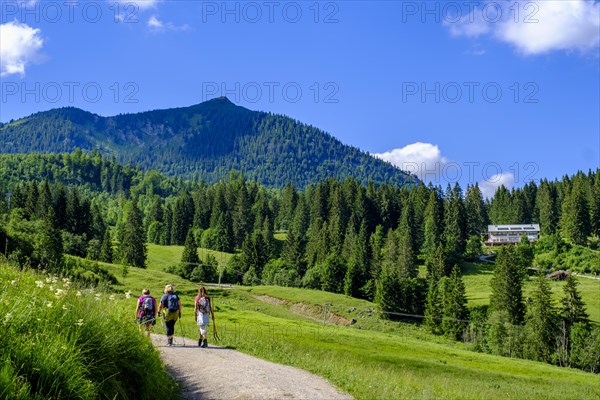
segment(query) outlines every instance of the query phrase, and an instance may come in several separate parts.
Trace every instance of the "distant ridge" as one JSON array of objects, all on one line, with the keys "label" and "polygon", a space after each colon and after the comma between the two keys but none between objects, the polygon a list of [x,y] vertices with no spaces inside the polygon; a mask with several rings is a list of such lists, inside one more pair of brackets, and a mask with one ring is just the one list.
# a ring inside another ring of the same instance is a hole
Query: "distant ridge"
[{"label": "distant ridge", "polygon": [[285,116],[250,110],[234,104],[227,97],[221,97],[191,106],[104,117],[73,107],[60,108],[37,113],[0,126],[0,153],[54,153],[71,152],[78,148],[89,151],[95,149],[106,155],[113,156],[120,162],[136,164],[145,169],[156,169],[168,175],[179,176],[213,182],[228,176],[233,169],[243,172],[248,178],[257,180],[268,186],[281,187],[288,183],[303,187],[329,177],[339,178],[354,177],[364,184],[370,181],[377,183],[392,183],[400,186],[417,182],[417,178],[352,146],[345,145],[328,133]]}]

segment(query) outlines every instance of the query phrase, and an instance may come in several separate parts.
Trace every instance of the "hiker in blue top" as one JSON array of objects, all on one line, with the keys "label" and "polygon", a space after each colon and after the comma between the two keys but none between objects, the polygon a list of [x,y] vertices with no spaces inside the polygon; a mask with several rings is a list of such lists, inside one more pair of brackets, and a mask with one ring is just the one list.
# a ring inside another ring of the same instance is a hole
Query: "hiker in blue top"
[{"label": "hiker in blue top", "polygon": [[142,292],[142,296],[138,298],[136,309],[136,318],[139,325],[141,332],[144,328],[148,337],[149,337],[151,333],[152,326],[156,324],[156,317],[157,313],[156,300],[154,297],[150,296],[150,291],[148,288],[144,288]]},{"label": "hiker in blue top", "polygon": [[167,343],[170,347],[173,343],[174,328],[177,319],[181,317],[182,308],[181,301],[175,291],[174,285],[169,284],[165,286],[164,292],[159,305],[158,313],[161,314],[163,309],[167,309],[167,313],[162,315],[165,322],[167,339]]}]

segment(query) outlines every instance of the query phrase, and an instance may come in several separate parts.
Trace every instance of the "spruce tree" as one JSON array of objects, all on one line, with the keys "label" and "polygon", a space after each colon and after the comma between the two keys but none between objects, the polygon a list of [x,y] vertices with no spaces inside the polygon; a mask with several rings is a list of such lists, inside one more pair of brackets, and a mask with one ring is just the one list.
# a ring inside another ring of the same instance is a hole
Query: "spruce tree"
[{"label": "spruce tree", "polygon": [[522,290],[523,282],[523,275],[513,248],[503,246],[498,253],[493,277],[491,281],[492,292],[490,298],[490,311],[507,311],[510,325],[521,325],[524,315],[524,306]]},{"label": "spruce tree", "polygon": [[443,309],[442,313],[443,317],[441,328],[446,336],[456,339],[461,339],[468,315],[467,303],[465,287],[458,265],[455,265],[451,274],[446,281],[443,299]]},{"label": "spruce tree", "polygon": [[552,304],[552,295],[549,283],[540,271],[535,281],[535,286],[529,301],[525,318],[524,335],[524,345],[523,350],[525,358],[546,362],[550,361],[554,349],[557,330],[555,311]]},{"label": "spruce tree", "polygon": [[62,238],[54,212],[52,208],[48,207],[44,217],[36,248],[36,252],[42,268],[54,273],[59,273],[62,269],[64,264],[63,255],[63,247]]},{"label": "spruce tree", "polygon": [[439,334],[443,332],[441,326],[442,321],[441,317],[443,312],[443,288],[448,277],[443,277],[439,280],[435,280],[430,277],[428,280],[428,290],[425,303],[424,318],[423,324],[428,331],[435,334]]},{"label": "spruce tree", "polygon": [[543,179],[537,191],[536,202],[536,206],[540,228],[540,235],[549,235],[555,233],[558,219],[557,217],[556,202],[556,192],[553,186],[550,185],[547,180]]},{"label": "spruce tree", "polygon": [[363,221],[358,235],[353,242],[348,261],[348,266],[344,282],[344,293],[349,296],[363,298],[364,296],[363,288],[367,284],[369,267],[369,261],[370,257],[366,229],[366,223]]},{"label": "spruce tree", "polygon": [[477,183],[475,185],[467,187],[465,199],[465,210],[467,218],[467,237],[476,236],[480,236],[485,230],[486,219],[487,221],[483,197],[481,191]]},{"label": "spruce tree", "polygon": [[113,263],[113,255],[112,242],[109,229],[106,229],[104,233],[101,245],[100,256],[100,261],[107,263]]},{"label": "spruce tree", "polygon": [[431,189],[427,205],[424,214],[424,244],[421,252],[427,257],[431,252],[435,246],[443,241],[444,222],[443,213],[444,211],[441,197],[436,189]]},{"label": "spruce tree", "polygon": [[588,236],[591,232],[589,214],[588,198],[585,189],[585,185],[582,178],[576,176],[573,181],[573,185],[563,202],[561,218],[560,223],[562,236],[574,244],[581,245],[586,245]]},{"label": "spruce tree", "polygon": [[445,223],[444,234],[444,240],[448,256],[454,261],[457,261],[465,251],[467,238],[466,235],[466,217],[462,195],[462,192],[459,185],[455,184],[454,188],[450,191],[450,186],[448,185],[449,194],[448,192],[444,212]]},{"label": "spruce tree", "polygon": [[565,282],[564,293],[561,303],[562,305],[560,315],[565,322],[568,329],[576,323],[580,323],[589,324],[589,317],[585,309],[585,305],[577,288],[578,283],[571,273],[569,274]]},{"label": "spruce tree", "polygon": [[195,268],[200,266],[200,259],[198,255],[197,246],[192,230],[190,229],[187,234],[183,251],[181,261],[181,267],[185,274],[185,277],[189,279],[191,273]]},{"label": "spruce tree", "polygon": [[119,249],[119,253],[122,265],[145,268],[147,251],[146,247],[142,216],[135,200],[129,203],[126,217],[126,221],[123,229],[122,240]]},{"label": "spruce tree", "polygon": [[402,211],[400,224],[398,228],[398,257],[397,261],[398,275],[399,279],[412,278],[417,277],[418,271],[416,260],[416,252],[413,234],[415,231],[413,218],[412,207],[409,202]]}]

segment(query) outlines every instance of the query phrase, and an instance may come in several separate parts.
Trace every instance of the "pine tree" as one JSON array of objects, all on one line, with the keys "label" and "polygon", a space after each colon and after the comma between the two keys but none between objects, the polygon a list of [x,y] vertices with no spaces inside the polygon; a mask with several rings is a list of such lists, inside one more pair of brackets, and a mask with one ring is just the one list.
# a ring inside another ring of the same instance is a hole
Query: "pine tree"
[{"label": "pine tree", "polygon": [[235,247],[240,248],[242,245],[246,236],[252,230],[252,217],[250,201],[245,183],[244,183],[238,191],[235,209],[233,215],[233,231],[235,239]]},{"label": "pine tree", "polygon": [[181,267],[184,272],[184,276],[187,280],[195,268],[199,266],[200,263],[200,259],[198,255],[197,246],[192,230],[188,230],[182,255],[181,262]]},{"label": "pine tree", "polygon": [[362,290],[368,281],[369,261],[370,257],[366,229],[366,223],[363,221],[358,235],[353,241],[348,260],[348,266],[344,282],[344,293],[349,296],[356,297],[365,297]]},{"label": "pine tree", "polygon": [[109,229],[106,229],[104,233],[103,238],[101,245],[100,257],[100,261],[107,263],[113,263],[113,255],[112,242]]},{"label": "pine tree", "polygon": [[436,282],[443,277],[448,275],[449,267],[449,262],[447,258],[444,246],[442,244],[438,244],[433,247],[431,252],[428,256],[426,260],[426,266],[428,273],[428,280],[432,280]]},{"label": "pine tree", "polygon": [[[462,192],[459,185],[455,184],[454,188],[447,196],[444,212],[445,221],[444,238],[447,254],[453,261],[457,261],[464,252],[466,247],[466,216],[462,196]],[[448,184],[448,191],[450,187]]]},{"label": "pine tree", "polygon": [[398,257],[397,261],[398,269],[398,279],[413,278],[418,275],[418,270],[416,260],[416,247],[413,239],[414,225],[412,207],[409,202],[402,210],[400,226],[398,228]]},{"label": "pine tree", "polygon": [[48,206],[42,225],[41,231],[40,231],[36,250],[41,266],[51,272],[57,273],[61,271],[64,265],[63,254],[63,246],[61,233],[57,226],[58,224],[53,209]]},{"label": "pine tree", "polygon": [[31,181],[27,187],[24,207],[23,212],[24,210],[24,217],[27,219],[32,219],[36,217],[38,208],[38,203],[39,193],[38,186],[36,181]]},{"label": "pine tree", "polygon": [[445,282],[445,286],[443,300],[443,308],[442,312],[443,318],[441,328],[446,336],[456,339],[461,339],[466,324],[466,320],[468,316],[467,302],[464,283],[458,265],[455,265],[450,276]]},{"label": "pine tree", "polygon": [[491,282],[492,289],[492,293],[490,297],[490,311],[508,311],[510,325],[521,325],[524,315],[524,307],[522,290],[523,282],[523,275],[517,260],[514,249],[507,247],[502,247],[499,252],[497,257],[494,275]]},{"label": "pine tree", "polygon": [[56,191],[54,205],[54,209],[59,229],[67,229],[67,193],[65,187],[61,184],[57,184],[55,191]]},{"label": "pine tree", "polygon": [[540,235],[548,235],[556,233],[557,220],[558,222],[556,207],[556,192],[553,186],[551,186],[545,179],[541,182],[537,191],[536,202],[536,207],[538,215],[538,219],[540,226]]},{"label": "pine tree", "polygon": [[424,314],[424,320],[423,322],[426,329],[430,332],[435,334],[439,334],[443,332],[441,326],[441,317],[443,310],[443,301],[441,288],[444,287],[447,277],[443,277],[437,281],[430,277],[428,280],[428,290],[426,298]]},{"label": "pine tree", "polygon": [[135,267],[145,268],[147,250],[145,242],[145,234],[143,228],[143,222],[141,213],[135,200],[134,200],[129,203],[126,218],[126,222],[124,226],[122,238],[119,249],[119,253],[122,264]]},{"label": "pine tree", "polygon": [[589,202],[591,229],[591,233],[599,237],[600,237],[600,170],[597,170],[595,174],[590,174],[590,193]]},{"label": "pine tree", "polygon": [[514,221],[512,209],[512,198],[511,194],[505,186],[502,185],[497,188],[495,193],[491,201],[490,206],[489,216],[492,224],[496,225],[503,224],[508,224],[519,223]]},{"label": "pine tree", "polygon": [[436,245],[443,241],[444,221],[443,215],[444,209],[443,201],[437,190],[431,190],[428,202],[424,214],[424,242],[422,250],[422,253],[427,257]]},{"label": "pine tree", "polygon": [[346,269],[338,256],[334,254],[329,254],[326,259],[323,266],[323,270],[321,282],[321,290],[337,293],[341,293],[343,290],[343,284],[346,272]]},{"label": "pine tree", "polygon": [[568,330],[576,323],[580,323],[589,324],[589,317],[585,309],[585,305],[577,288],[577,281],[570,273],[567,277],[564,288],[564,295],[561,301],[562,306],[560,315],[565,322]]},{"label": "pine tree", "polygon": [[195,213],[193,200],[187,191],[183,191],[176,200],[173,210],[172,230],[171,239],[171,244],[182,245],[184,244],[186,239],[188,230],[192,227],[193,219]]},{"label": "pine tree", "polygon": [[525,318],[524,335],[524,346],[523,351],[525,357],[534,360],[548,362],[553,354],[557,329],[555,312],[552,303],[552,296],[550,286],[541,271],[536,278],[536,284],[529,301]]},{"label": "pine tree", "polygon": [[591,232],[589,219],[590,215],[584,183],[582,178],[576,176],[573,180],[573,184],[571,190],[567,195],[563,202],[561,218],[560,223],[562,236],[569,240],[574,244],[581,245],[586,245],[588,236]]},{"label": "pine tree", "polygon": [[39,190],[39,197],[37,200],[36,214],[37,218],[44,218],[46,212],[47,212],[48,208],[53,207],[53,201],[51,192],[49,184],[47,180],[44,180]]},{"label": "pine tree", "polygon": [[393,270],[389,264],[384,264],[376,283],[375,298],[375,302],[380,308],[384,312],[383,316],[387,318],[390,315],[385,312],[396,312],[398,311],[400,287],[396,271]]},{"label": "pine tree", "polygon": [[477,183],[475,185],[467,187],[465,199],[465,210],[467,218],[467,237],[475,236],[479,236],[484,232],[486,221],[487,220],[483,198],[481,191]]}]

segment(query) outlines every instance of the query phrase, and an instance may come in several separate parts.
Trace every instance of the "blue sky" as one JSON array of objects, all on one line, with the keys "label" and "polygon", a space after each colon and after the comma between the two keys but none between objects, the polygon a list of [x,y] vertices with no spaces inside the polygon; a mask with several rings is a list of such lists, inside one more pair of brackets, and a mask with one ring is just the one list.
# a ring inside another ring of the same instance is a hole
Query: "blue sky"
[{"label": "blue sky", "polygon": [[549,1],[427,1],[370,2],[352,1],[114,1],[1,1],[0,121],[5,122],[43,110],[69,105],[106,115],[191,105],[222,95],[247,108],[283,114],[324,129],[345,143],[364,149],[444,187],[447,182],[480,183],[488,195],[500,184],[520,186],[530,180],[551,179],[600,166],[600,4],[591,0]]}]

